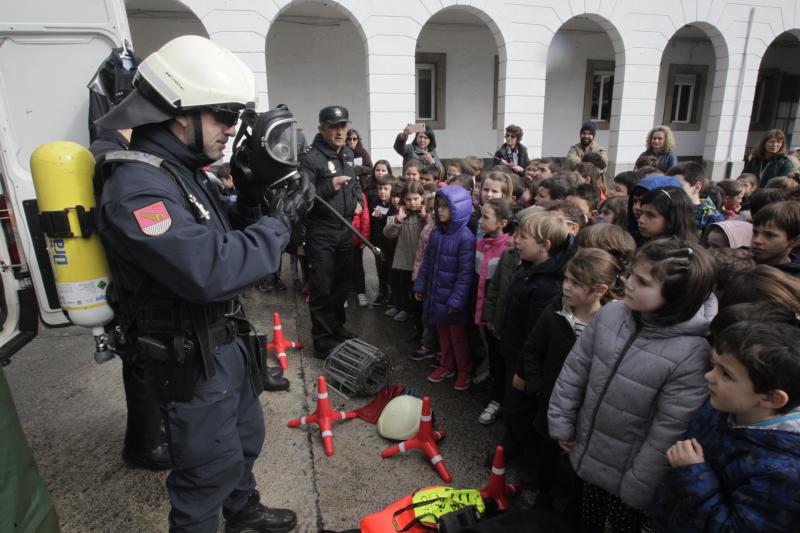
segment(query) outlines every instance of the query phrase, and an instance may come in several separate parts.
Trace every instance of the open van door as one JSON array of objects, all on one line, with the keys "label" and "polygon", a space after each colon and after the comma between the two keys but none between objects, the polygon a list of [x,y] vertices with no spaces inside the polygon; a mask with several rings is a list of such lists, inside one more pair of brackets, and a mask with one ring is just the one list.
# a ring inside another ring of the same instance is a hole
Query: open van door
[{"label": "open van door", "polygon": [[61,0],[39,0],[35,2],[2,2],[0,8],[0,69],[0,278],[3,300],[0,304],[0,363],[5,364],[10,356],[36,335],[39,318],[47,326],[68,325],[68,320],[60,308],[45,238],[38,223],[38,211],[30,169],[30,154],[42,144],[54,141],[72,141],[89,147],[88,117],[89,95],[87,84],[110,51],[130,38],[124,0],[97,0],[65,3]]}]

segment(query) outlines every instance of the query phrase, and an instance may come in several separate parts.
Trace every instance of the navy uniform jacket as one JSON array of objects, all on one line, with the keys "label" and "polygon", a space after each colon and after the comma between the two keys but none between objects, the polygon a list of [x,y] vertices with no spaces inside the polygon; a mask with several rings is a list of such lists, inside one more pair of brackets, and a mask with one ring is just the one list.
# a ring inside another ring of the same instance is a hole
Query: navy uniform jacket
[{"label": "navy uniform jacket", "polygon": [[[349,221],[353,218],[355,212],[356,204],[363,204],[362,191],[358,180],[355,176],[354,157],[352,150],[345,146],[340,149],[338,153],[323,140],[321,135],[317,134],[313,141],[311,146],[301,158],[300,165],[301,171],[305,173],[316,188],[316,194],[331,205]],[[323,226],[334,228],[343,228],[341,222],[323,205],[316,202],[307,219],[309,230]],[[332,177],[344,175],[353,178],[344,186],[337,191],[333,188]]]},{"label": "navy uniform jacket", "polygon": [[[127,163],[119,165],[104,186],[100,206],[99,226],[103,243],[107,253],[124,275],[122,280],[114,280],[130,292],[137,288],[130,284],[146,275],[184,301],[200,304],[229,300],[279,268],[282,250],[289,240],[289,231],[279,220],[268,217],[237,217],[242,230],[234,230],[231,225],[228,210],[213,191],[201,169],[209,160],[191,150],[161,125],[148,125],[134,129],[130,149],[146,152],[165,159],[176,169],[188,189],[210,211],[210,219],[199,222],[174,180],[160,169],[139,163]],[[234,210],[230,218],[241,215]]]}]

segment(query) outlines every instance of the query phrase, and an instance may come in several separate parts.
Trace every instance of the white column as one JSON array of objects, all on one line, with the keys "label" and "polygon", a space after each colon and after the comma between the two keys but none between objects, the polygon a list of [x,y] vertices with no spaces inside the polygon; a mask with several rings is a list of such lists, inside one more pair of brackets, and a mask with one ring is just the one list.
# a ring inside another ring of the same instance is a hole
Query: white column
[{"label": "white column", "polygon": [[[648,131],[653,127],[656,104],[657,87],[662,52],[666,41],[660,38],[657,43],[655,35],[647,34],[647,46],[637,46],[635,42],[626,42],[625,59],[624,64],[620,65],[617,59],[608,151],[609,151],[609,175],[632,169],[637,158],[645,148],[645,141]],[[634,41],[633,36],[629,33],[625,36]]]}]

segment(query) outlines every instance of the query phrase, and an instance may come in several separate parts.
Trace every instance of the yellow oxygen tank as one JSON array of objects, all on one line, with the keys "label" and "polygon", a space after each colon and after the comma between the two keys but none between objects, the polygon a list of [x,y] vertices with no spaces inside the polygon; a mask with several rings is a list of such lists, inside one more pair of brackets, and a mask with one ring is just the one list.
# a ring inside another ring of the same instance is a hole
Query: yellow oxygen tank
[{"label": "yellow oxygen tank", "polygon": [[98,232],[94,228],[92,211],[96,205],[93,188],[94,159],[90,151],[77,143],[61,141],[42,144],[31,155],[30,166],[39,208],[42,227],[48,239],[49,250],[60,304],[72,323],[91,329],[100,347],[100,336],[105,340],[103,326],[113,318],[114,313],[107,300],[107,290],[110,280],[108,263]]}]

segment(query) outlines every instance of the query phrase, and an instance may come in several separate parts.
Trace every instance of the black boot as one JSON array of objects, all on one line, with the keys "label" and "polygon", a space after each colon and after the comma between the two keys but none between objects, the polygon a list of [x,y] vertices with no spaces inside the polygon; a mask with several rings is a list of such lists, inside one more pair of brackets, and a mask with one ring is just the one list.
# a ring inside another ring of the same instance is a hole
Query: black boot
[{"label": "black boot", "polygon": [[172,463],[167,444],[160,444],[148,452],[143,452],[126,447],[123,450],[123,460],[130,466],[136,468],[143,468],[153,470],[168,470],[172,468]]},{"label": "black boot", "polygon": [[261,504],[258,491],[254,490],[244,508],[233,515],[223,509],[223,515],[226,521],[225,533],[281,533],[291,531],[296,525],[297,520],[296,515],[293,511],[285,509],[271,509]]},{"label": "black boot", "polygon": [[289,380],[283,376],[283,370],[279,367],[267,367],[261,374],[263,386],[265,391],[281,391],[289,389],[290,384]]}]

